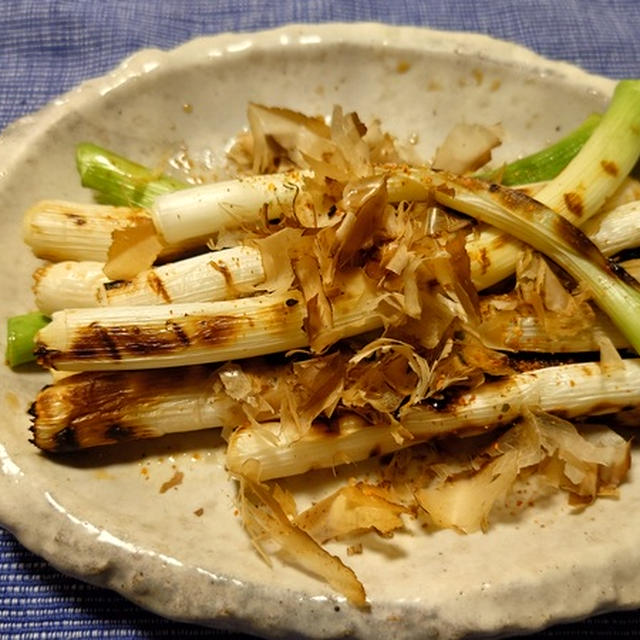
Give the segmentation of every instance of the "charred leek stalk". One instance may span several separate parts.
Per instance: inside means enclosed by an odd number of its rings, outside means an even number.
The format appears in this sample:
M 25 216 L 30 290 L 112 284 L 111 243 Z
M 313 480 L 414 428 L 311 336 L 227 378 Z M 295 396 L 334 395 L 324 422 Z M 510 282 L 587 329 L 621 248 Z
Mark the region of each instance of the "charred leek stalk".
M 38 309 L 47 314 L 66 308 L 79 308 L 116 305 L 121 306 L 167 303 L 210 301 L 231 298 L 264 281 L 265 274 L 258 250 L 240 246 L 178 261 L 143 272 L 130 281 L 111 282 L 103 273 L 104 263 L 92 261 L 65 261 L 49 264 L 37 270 L 34 276 L 34 293 Z M 588 221 L 583 230 L 606 256 L 610 256 L 624 250 L 640 246 L 640 202 L 634 201 L 597 215 Z M 481 289 L 486 277 L 491 278 L 493 249 L 499 250 L 504 241 L 504 234 L 496 229 L 486 228 L 481 234 L 484 259 L 479 257 L 471 262 L 471 278 L 477 288 Z
M 434 409 L 428 406 L 416 406 L 403 410 L 400 423 L 407 433 L 402 441 L 388 425 L 369 424 L 355 415 L 338 418 L 328 427 L 319 425 L 297 439 L 289 440 L 281 434 L 280 423 L 266 423 L 258 427 L 243 427 L 235 431 L 230 439 L 227 451 L 227 465 L 232 472 L 260 481 L 305 473 L 313 469 L 328 468 L 364 460 L 372 456 L 388 453 L 447 434 L 472 435 L 510 422 L 527 411 L 544 411 L 568 418 L 591 414 L 612 413 L 640 403 L 640 360 L 624 360 L 619 369 L 604 374 L 597 363 L 557 366 L 515 375 L 503 381 L 486 384 L 453 400 L 444 409 Z
M 640 154 L 640 80 L 623 80 L 617 84 L 611 101 L 599 124 L 574 160 L 552 181 L 536 195 L 539 200 L 577 225 L 581 225 L 602 207 L 607 198 L 611 196 L 635 165 Z
M 165 434 L 196 430 L 235 424 L 241 417 L 232 398 L 224 393 L 213 369 L 205 366 L 195 366 L 176 370 L 106 373 L 78 373 L 44 388 L 31 406 L 33 443 L 41 449 L 53 452 L 68 451 L 137 439 L 158 437 Z
M 44 200 L 37 203 L 26 212 L 23 222 L 23 239 L 37 257 L 55 262 L 68 260 L 106 262 L 109 258 L 109 253 L 112 246 L 114 233 L 143 228 L 153 231 L 152 221 L 147 211 L 128 207 L 54 200 Z M 205 247 L 207 239 L 197 238 L 183 245 L 161 247 L 159 259 L 164 261 L 183 257 Z
M 75 308 L 94 307 L 100 304 L 102 290 L 109 279 L 104 273 L 104 263 L 95 261 L 76 261 L 66 260 L 59 262 L 49 263 L 37 269 L 33 275 L 33 288 L 36 305 L 40 311 L 49 315 L 53 312 L 65 308 Z
M 231 357 L 260 355 L 305 346 L 309 343 L 303 328 L 305 317 L 293 296 L 292 306 L 281 320 L 279 315 L 286 299 L 277 300 L 272 307 L 272 298 L 264 297 L 233 301 L 224 306 L 193 308 L 179 306 L 170 310 L 141 307 L 134 314 L 127 308 L 97 314 L 88 310 L 62 311 L 53 315 L 53 322 L 39 333 L 38 341 L 41 361 L 57 368 L 140 368 L 218 361 Z M 606 313 L 636 351 L 640 352 L 640 331 L 635 320 L 640 313 L 640 285 L 619 266 L 607 260 L 587 237 L 565 219 L 543 205 L 519 192 L 481 181 L 423 169 L 414 171 L 410 181 L 431 189 L 440 203 L 472 216 L 530 244 L 560 265 L 591 293 L 596 303 Z M 341 328 L 340 338 L 380 326 L 381 321 L 375 313 L 373 299 L 367 305 L 335 311 L 336 321 Z M 274 337 L 260 346 L 261 331 Z M 239 345 L 238 340 L 248 340 L 246 349 Z M 140 343 L 142 347 L 131 347 L 132 342 Z M 282 320 L 281 330 L 274 328 Z M 155 332 L 163 338 L 153 339 Z M 255 312 L 256 319 L 252 324 L 251 317 Z
M 603 204 L 617 189 L 636 163 L 640 155 L 640 80 L 627 80 L 618 82 L 610 105 L 596 129 L 577 155 L 561 173 L 536 194 L 536 199 L 578 226 L 582 226 L 589 218 L 599 211 Z M 508 276 L 513 271 L 521 246 L 511 241 L 506 235 L 494 241 L 491 252 L 491 271 L 486 273 L 482 283 L 482 288 L 490 286 Z M 476 246 L 471 245 L 469 249 L 472 259 L 486 250 L 479 241 Z
M 228 299 L 255 292 L 254 286 L 263 281 L 265 276 L 260 253 L 257 249 L 241 246 L 207 253 L 144 270 L 130 280 L 111 281 L 104 274 L 104 263 L 66 261 L 45 265 L 34 274 L 34 292 L 37 306 L 42 312 L 50 314 L 65 308 L 80 308 L 104 306 L 132 306 L 192 302 L 207 302 Z
M 300 295 L 289 291 L 286 295 L 269 295 L 221 302 L 131 307 L 110 307 L 102 309 L 75 309 L 56 312 L 52 315 L 52 322 L 39 332 L 36 342 L 36 351 L 42 364 L 56 369 L 77 370 L 102 369 L 142 369 L 221 361 L 297 348 L 306 345 L 306 336 L 303 329 L 304 309 Z
M 548 434 L 576 429 L 559 419 L 615 412 L 640 405 L 640 360 L 623 360 L 614 347 L 629 345 L 640 353 L 640 285 L 621 267 L 607 260 L 587 236 L 557 211 L 580 223 L 594 212 L 624 178 L 640 149 L 639 82 L 621 83 L 601 123 L 566 170 L 538 193 L 545 204 L 507 187 L 428 168 L 404 166 L 389 137 L 365 128 L 356 115 L 335 110 L 330 124 L 282 109 L 254 108 L 251 135 L 254 170 L 269 171 L 296 165 L 300 170 L 192 188 L 86 145 L 78 149 L 83 180 L 113 200 L 150 208 L 150 213 L 126 210 L 137 219 L 101 221 L 113 237 L 103 270 L 112 280 L 106 281 L 95 265 L 62 263 L 39 271 L 41 305 L 55 309 L 55 273 L 83 270 L 91 282 L 78 286 L 68 277 L 68 292 L 74 305 L 83 297 L 102 308 L 54 310 L 51 322 L 37 332 L 36 355 L 43 366 L 76 373 L 40 391 L 31 409 L 34 444 L 47 451 L 65 451 L 188 430 L 224 427 L 228 469 L 238 477 L 243 522 L 257 549 L 265 538 L 294 553 L 296 562 L 328 582 L 359 607 L 366 604 L 365 591 L 353 572 L 319 546 L 333 537 L 372 528 L 385 534 L 402 526 L 401 514 L 423 509 L 434 522 L 468 531 L 485 526 L 492 501 L 505 496 L 519 472 L 551 459 L 561 448 Z M 452 477 L 432 484 L 420 455 L 409 461 L 420 466 L 420 487 L 392 478 L 385 496 L 374 485 L 339 493 L 299 516 L 287 492 L 264 481 L 363 460 L 447 435 L 470 436 L 515 423 L 463 469 L 451 458 Z M 602 361 L 513 374 L 514 360 L 486 346 L 488 310 L 524 312 L 562 328 L 563 312 L 585 311 L 585 320 L 573 330 L 588 348 L 601 347 Z M 556 269 L 530 250 L 521 260 L 515 291 L 498 297 L 477 296 L 465 247 L 472 224 L 449 209 L 476 219 L 494 243 L 516 237 L 550 258 L 578 282 L 579 290 L 568 293 Z M 595 453 L 580 439 L 582 469 L 574 467 L 570 450 L 558 485 L 586 500 L 615 492 L 629 466 L 629 442 L 616 438 L 614 460 L 606 443 Z M 260 249 L 228 248 L 229 262 L 212 264 L 223 252 L 152 269 L 162 248 L 188 242 L 234 246 L 234 235 Z M 466 520 L 456 517 L 469 501 L 459 488 L 469 478 L 481 485 L 497 481 L 485 512 Z M 322 521 L 336 507 L 365 513 L 346 528 Z M 58 215 L 61 236 L 90 222 L 76 221 L 67 209 Z M 215 367 L 205 364 L 277 353 L 283 356 Z M 617 329 L 603 318 L 592 328 L 591 297 Z M 394 513 L 385 524 L 374 512 L 388 503 Z M 101 158 L 96 165 L 81 166 L 82 153 Z M 273 125 L 296 134 L 274 139 Z M 533 415 L 546 424 L 519 428 Z M 609 222 L 602 221 L 589 230 L 596 237 Z M 442 508 L 452 494 L 453 509 Z M 26 229 L 38 227 L 31 215 Z M 297 352 L 308 347 L 313 358 Z M 607 252 L 621 244 L 609 241 Z
M 46 200 L 38 203 L 26 212 L 23 221 L 23 239 L 31 248 L 37 257 L 50 261 L 69 260 L 85 260 L 106 262 L 111 244 L 113 231 L 123 228 L 149 222 L 149 217 L 146 212 L 125 207 L 85 204 L 54 200 Z
M 415 405 L 401 410 L 402 438 L 387 424 L 371 424 L 354 414 L 343 413 L 328 424 L 314 424 L 309 431 L 293 438 L 283 432 L 269 401 L 254 417 L 263 422 L 238 428 L 230 439 L 228 458 L 233 471 L 261 480 L 303 473 L 313 468 L 331 467 L 404 448 L 446 434 L 472 435 L 511 422 L 527 411 L 546 411 L 568 419 L 586 415 L 610 414 L 640 404 L 640 360 L 629 359 L 608 371 L 595 362 L 543 368 L 532 372 L 516 374 L 455 397 L 444 407 L 435 409 L 427 405 Z M 131 372 L 84 372 L 66 377 L 40 391 L 32 407 L 34 443 L 47 451 L 67 451 L 140 438 L 158 437 L 165 434 L 241 424 L 246 421 L 240 397 L 219 378 L 220 368 L 203 365 L 182 368 Z M 264 368 L 255 378 L 267 388 L 277 374 L 273 368 Z M 279 392 L 275 386 L 270 392 L 274 402 Z
M 495 349 L 519 352 L 562 353 L 599 352 L 603 346 L 603 341 L 607 341 L 617 349 L 629 349 L 629 343 L 619 332 L 606 315 L 596 310 L 592 322 L 581 329 L 576 326 L 575 317 L 569 314 L 559 319 L 561 325 L 565 325 L 566 329 L 560 331 L 558 326 L 532 313 L 528 314 L 518 310 L 513 311 L 493 308 L 485 317 L 479 328 L 479 332 L 485 344 Z M 640 265 L 638 259 L 619 263 L 633 278 L 640 279 Z
M 612 256 L 622 251 L 640 246 L 640 199 L 619 206 L 611 211 L 600 213 L 593 217 L 581 228 L 606 256 Z
M 628 174 L 640 155 L 640 81 L 630 80 L 618 83 L 610 105 L 594 132 L 566 168 L 537 194 L 537 199 L 575 223 L 582 224 L 599 210 L 607 198 L 613 194 Z M 200 187 L 158 197 L 154 202 L 152 214 L 156 228 L 169 244 L 199 235 L 215 234 L 230 228 L 260 223 L 266 216 L 277 216 L 285 209 L 291 207 L 304 178 L 304 174 L 294 172 L 290 174 L 279 174 L 268 177 L 261 176 Z M 492 265 L 491 278 L 485 277 L 482 286 L 488 286 L 511 274 L 520 245 L 510 243 L 509 238 L 502 238 L 500 251 L 492 251 L 491 259 Z M 390 201 L 422 199 L 425 194 L 419 190 L 418 182 L 404 181 L 402 174 L 392 172 L 388 176 L 388 191 Z M 472 255 L 483 251 L 481 242 L 478 248 L 471 248 Z
M 218 234 L 227 231 L 246 227 L 251 228 L 281 217 L 283 210 L 290 209 L 298 192 L 303 186 L 304 174 L 297 171 L 284 174 L 262 175 L 204 185 L 156 198 L 150 210 L 156 229 L 168 244 L 181 243 L 195 237 Z
M 604 314 L 596 313 L 594 321 L 590 327 L 580 330 L 574 329 L 565 333 L 550 330 L 540 318 L 534 315 L 527 315 L 505 311 L 493 311 L 479 327 L 479 334 L 486 345 L 492 348 L 505 351 L 541 353 L 547 354 L 597 352 L 602 348 L 602 339 L 608 340 L 617 349 L 624 349 L 630 347 L 626 340 Z
M 640 354 L 640 326 L 636 320 L 640 315 L 640 284 L 618 265 L 606 259 L 584 233 L 572 225 L 567 220 L 539 202 L 515 191 L 506 189 L 497 185 L 488 185 L 474 179 L 432 173 L 430 177 L 436 189 L 436 198 L 439 202 L 494 226 L 530 245 L 560 265 L 592 294 L 594 301 L 611 319 L 636 351 Z
M 284 292 L 217 302 L 133 307 L 110 307 L 102 309 L 75 309 L 55 312 L 50 323 L 39 332 L 36 341 L 36 352 L 42 365 L 63 370 L 116 370 L 159 368 L 222 361 L 280 352 L 307 346 L 310 339 L 304 329 L 306 314 L 304 302 L 299 292 L 293 290 Z M 336 305 L 334 316 L 334 330 L 337 337 L 348 337 L 379 327 L 380 321 L 373 306 L 373 298 L 346 297 Z

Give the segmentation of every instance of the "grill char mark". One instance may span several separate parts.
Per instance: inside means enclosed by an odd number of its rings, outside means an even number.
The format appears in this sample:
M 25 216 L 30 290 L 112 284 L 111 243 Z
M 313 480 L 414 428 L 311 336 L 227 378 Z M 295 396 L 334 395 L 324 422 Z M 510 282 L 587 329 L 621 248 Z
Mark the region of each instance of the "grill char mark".
M 44 451 L 63 452 L 161 435 L 151 421 L 145 422 L 138 413 L 141 406 L 149 408 L 154 402 L 172 392 L 178 379 L 203 394 L 208 393 L 216 368 L 203 365 L 184 368 L 120 373 L 102 372 L 88 372 L 75 374 L 53 385 L 49 385 L 40 391 L 29 412 L 32 417 L 31 431 L 33 443 Z
M 604 256 L 597 247 L 584 232 L 560 215 L 556 214 L 553 219 L 554 229 L 571 247 L 577 253 L 586 258 L 607 272 L 613 277 L 640 292 L 640 283 L 625 270 L 616 263 Z M 500 185 L 466 177 L 453 180 L 474 192 L 486 191 L 496 201 L 509 210 L 516 211 L 528 219 L 534 221 L 549 213 L 549 209 L 544 205 L 525 193 L 518 190 L 506 188 Z

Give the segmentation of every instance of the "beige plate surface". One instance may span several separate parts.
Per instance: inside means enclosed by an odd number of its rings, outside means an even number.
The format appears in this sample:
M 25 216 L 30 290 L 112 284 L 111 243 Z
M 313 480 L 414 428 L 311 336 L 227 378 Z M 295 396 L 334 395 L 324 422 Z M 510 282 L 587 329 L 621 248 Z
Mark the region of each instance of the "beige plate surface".
M 167 617 L 247 630 L 267 636 L 294 633 L 318 637 L 351 635 L 369 638 L 457 637 L 470 632 L 504 633 L 534 629 L 553 622 L 587 615 L 597 609 L 640 605 L 640 484 L 637 477 L 623 487 L 620 501 L 601 501 L 581 515 L 570 515 L 563 501 L 549 502 L 498 520 L 488 535 L 461 536 L 447 530 L 434 534 L 400 534 L 384 547 L 373 536 L 364 539 L 364 554 L 347 558 L 344 544 L 329 547 L 353 567 L 367 588 L 372 608 L 367 612 L 355 610 L 318 581 L 276 560 L 269 569 L 253 551 L 234 512 L 234 487 L 225 474 L 221 445 L 216 433 L 201 433 L 76 457 L 48 459 L 28 443 L 26 407 L 47 377 L 34 372 L 16 374 L 3 367 L 0 377 L 3 410 L 0 443 L 0 520 L 28 547 L 67 573 L 110 588 Z M 545 60 L 519 47 L 483 37 L 381 25 L 291 26 L 266 33 L 226 35 L 199 39 L 170 52 L 142 51 L 107 76 L 91 81 L 9 128 L 0 139 L 0 234 L 2 318 L 31 309 L 30 272 L 37 263 L 19 241 L 21 213 L 36 199 L 46 197 L 89 200 L 74 172 L 73 149 L 77 141 L 94 141 L 152 165 L 180 158 L 183 147 L 204 172 L 214 176 L 228 140 L 244 126 L 248 100 L 326 114 L 335 103 L 357 111 L 365 122 L 375 116 L 405 144 L 413 140 L 416 154 L 428 160 L 450 125 L 462 121 L 503 124 L 506 135 L 496 161 L 533 150 L 571 128 L 592 110 L 603 108 L 614 84 L 567 65 Z M 182 484 L 162 494 L 159 489 L 177 470 L 185 474 Z M 324 475 L 305 481 L 317 491 L 330 483 Z

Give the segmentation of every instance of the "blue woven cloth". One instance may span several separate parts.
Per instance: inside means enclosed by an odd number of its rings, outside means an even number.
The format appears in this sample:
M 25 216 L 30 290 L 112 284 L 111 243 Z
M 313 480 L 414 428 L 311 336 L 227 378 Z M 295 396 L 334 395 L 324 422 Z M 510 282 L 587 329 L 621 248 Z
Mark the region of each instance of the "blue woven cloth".
M 0 1 L 0 129 L 19 116 L 32 111 L 84 79 L 108 71 L 125 56 L 142 47 L 170 48 L 198 35 L 228 31 L 265 29 L 291 22 L 368 21 L 427 26 L 442 29 L 477 31 L 523 44 L 550 58 L 568 60 L 594 72 L 614 77 L 640 77 L 640 1 L 631 0 L 324 0 L 5 0 Z M 239 636 L 166 621 L 139 609 L 113 593 L 97 589 L 61 575 L 20 546 L 10 534 L 0 529 L 0 637 L 26 640 L 62 638 L 194 638 Z M 629 612 L 597 617 L 585 623 L 548 630 L 536 637 L 636 637 L 640 628 L 640 613 Z

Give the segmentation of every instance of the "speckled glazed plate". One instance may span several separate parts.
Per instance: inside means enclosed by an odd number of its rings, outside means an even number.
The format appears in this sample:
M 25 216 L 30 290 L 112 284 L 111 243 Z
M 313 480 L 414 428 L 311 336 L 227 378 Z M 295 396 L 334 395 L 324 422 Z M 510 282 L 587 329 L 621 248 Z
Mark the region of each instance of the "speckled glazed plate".
M 371 607 L 366 611 L 353 608 L 321 582 L 275 558 L 270 569 L 254 551 L 233 508 L 235 488 L 223 468 L 223 446 L 216 431 L 185 435 L 73 457 L 45 458 L 28 441 L 27 406 L 47 377 L 35 371 L 15 373 L 3 367 L 0 373 L 3 412 L 0 439 L 0 520 L 27 546 L 65 572 L 118 591 L 138 604 L 171 618 L 272 636 L 387 638 L 456 638 L 469 633 L 505 634 L 533 630 L 555 622 L 586 616 L 598 610 L 640 605 L 640 483 L 636 476 L 622 488 L 619 500 L 601 500 L 580 515 L 572 514 L 562 499 L 499 516 L 488 533 L 462 536 L 450 531 L 400 533 L 383 546 L 374 536 L 363 537 L 363 554 L 347 556 L 346 545 L 328 545 L 353 568 L 366 587 Z M 95 141 L 153 166 L 172 157 L 178 166 L 186 148 L 190 160 L 214 178 L 229 139 L 245 125 L 245 107 L 249 100 L 327 114 L 335 103 L 357 111 L 365 122 L 373 117 L 427 160 L 450 126 L 461 121 L 501 123 L 506 135 L 496 161 L 539 148 L 606 103 L 614 84 L 565 64 L 545 60 L 522 48 L 482 36 L 365 24 L 326 24 L 198 39 L 170 52 L 140 51 L 108 76 L 90 81 L 7 129 L 0 140 L 0 281 L 2 318 L 31 309 L 30 277 L 36 261 L 20 241 L 21 214 L 36 198 L 90 199 L 75 175 L 73 151 L 77 141 Z M 311 497 L 330 485 L 330 474 L 319 474 L 297 483 Z M 160 491 L 177 470 L 183 474 L 182 483 L 165 492 Z

